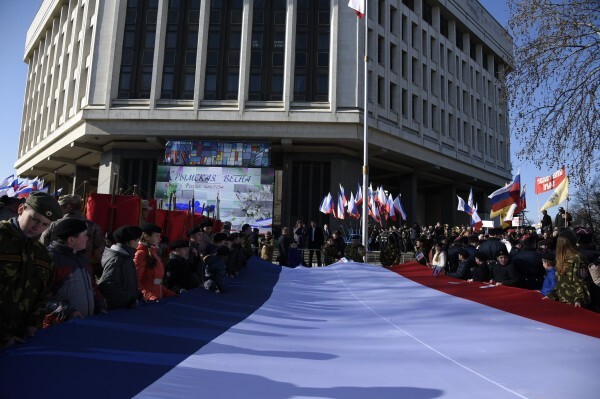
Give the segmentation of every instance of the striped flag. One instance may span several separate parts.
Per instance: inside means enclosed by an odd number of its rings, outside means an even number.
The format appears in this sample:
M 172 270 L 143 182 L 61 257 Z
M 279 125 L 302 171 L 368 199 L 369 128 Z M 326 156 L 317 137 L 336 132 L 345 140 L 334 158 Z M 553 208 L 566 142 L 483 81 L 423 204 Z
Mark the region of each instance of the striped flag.
M 348 4 L 348 6 L 354 10 L 358 17 L 359 18 L 363 18 L 365 14 L 365 0 L 350 0 Z

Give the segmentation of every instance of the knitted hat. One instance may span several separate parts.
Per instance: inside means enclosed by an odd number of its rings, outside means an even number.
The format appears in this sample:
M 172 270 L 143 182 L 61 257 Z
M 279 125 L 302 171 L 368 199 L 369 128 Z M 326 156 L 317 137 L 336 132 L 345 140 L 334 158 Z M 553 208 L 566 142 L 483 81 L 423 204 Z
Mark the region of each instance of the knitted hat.
M 76 236 L 87 229 L 87 224 L 84 220 L 73 218 L 65 218 L 57 221 L 54 227 L 54 232 L 56 236 L 61 239 L 66 239 L 69 237 Z
M 37 191 L 30 194 L 26 202 L 34 211 L 38 213 L 52 221 L 55 221 L 64 216 L 59 204 L 53 196 L 46 193 L 41 192 Z
M 142 234 L 142 230 L 139 226 L 127 225 L 121 227 L 114 231 L 113 236 L 117 243 L 126 243 L 130 241 L 139 239 Z
M 555 261 L 555 254 L 550 252 L 547 252 L 542 254 L 542 260 L 547 261 L 554 263 Z

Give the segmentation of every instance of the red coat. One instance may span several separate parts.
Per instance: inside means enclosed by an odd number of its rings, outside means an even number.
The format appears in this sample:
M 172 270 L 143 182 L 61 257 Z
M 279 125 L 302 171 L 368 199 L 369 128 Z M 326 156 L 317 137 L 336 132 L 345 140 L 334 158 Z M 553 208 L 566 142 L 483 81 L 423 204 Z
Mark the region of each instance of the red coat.
M 164 265 L 157 253 L 157 247 L 150 248 L 145 244 L 139 243 L 134 257 L 134 261 L 136 268 L 138 287 L 142 293 L 145 301 L 155 301 L 163 298 L 177 296 L 174 292 L 170 290 L 163 285 L 163 280 L 165 272 Z

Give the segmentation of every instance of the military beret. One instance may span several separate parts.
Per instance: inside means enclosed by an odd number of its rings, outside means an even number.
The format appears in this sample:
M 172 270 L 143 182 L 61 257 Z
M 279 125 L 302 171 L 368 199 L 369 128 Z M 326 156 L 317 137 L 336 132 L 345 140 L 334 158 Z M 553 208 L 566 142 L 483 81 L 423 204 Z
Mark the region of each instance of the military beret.
M 555 262 L 555 254 L 550 252 L 547 252 L 542 254 L 542 260 L 551 262 Z
M 79 195 L 75 195 L 67 194 L 68 195 L 63 195 L 59 197 L 58 202 L 61 206 L 66 205 L 71 205 L 69 204 L 76 205 L 80 205 L 82 201 L 81 197 Z
M 201 231 L 202 231 L 202 229 L 200 225 L 195 225 L 197 226 L 192 226 L 187 232 L 186 234 L 188 237 Z
M 39 192 L 34 192 L 27 197 L 26 204 L 28 205 L 36 212 L 52 221 L 56 221 L 63 216 L 63 212 L 55 198 L 51 195 L 37 191 Z
M 222 246 L 218 247 L 215 253 L 219 256 L 226 256 L 230 254 L 231 250 L 226 246 Z
M 87 229 L 87 224 L 84 220 L 72 218 L 65 218 L 57 221 L 54 227 L 54 232 L 56 236 L 61 239 L 66 239 L 69 237 L 76 236 Z
M 130 241 L 139 239 L 142 234 L 142 230 L 139 226 L 127 225 L 121 227 L 114 231 L 113 236 L 117 243 L 125 243 Z
M 213 240 L 214 243 L 219 243 L 225 241 L 227 238 L 228 237 L 226 233 L 223 233 L 221 232 L 214 235 Z
M 209 218 L 206 218 L 202 220 L 199 225 L 200 228 L 213 227 L 214 222 L 213 221 L 213 220 Z
M 142 232 L 148 234 L 159 233 L 163 232 L 161 228 L 155 224 L 150 223 L 146 222 L 142 222 L 140 225 Z
M 189 240 L 179 239 L 174 241 L 169 244 L 169 248 L 173 250 L 176 249 L 180 248 L 189 247 Z
M 507 250 L 503 248 L 500 248 L 496 253 L 496 257 L 505 256 L 509 256 L 509 254 Z

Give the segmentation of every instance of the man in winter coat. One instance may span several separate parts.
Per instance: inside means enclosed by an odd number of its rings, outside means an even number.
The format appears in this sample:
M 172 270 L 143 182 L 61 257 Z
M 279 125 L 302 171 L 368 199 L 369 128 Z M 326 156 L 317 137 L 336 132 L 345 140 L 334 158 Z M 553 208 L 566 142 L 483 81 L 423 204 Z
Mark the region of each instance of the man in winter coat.
M 54 228 L 55 239 L 48 248 L 54 266 L 53 273 L 54 280 L 52 284 L 51 295 L 48 302 L 47 312 L 44 322 L 44 328 L 61 322 L 75 318 L 84 318 L 100 312 L 106 312 L 106 303 L 97 286 L 85 251 L 88 238 L 87 233 L 87 223 L 83 220 L 72 218 L 63 218 L 58 221 Z
M 133 259 L 136 249 L 138 241 L 142 234 L 141 227 L 129 225 L 118 228 L 113 234 L 116 243 L 109 248 L 106 248 L 103 254 L 102 261 L 103 272 L 98 285 L 106 300 L 109 309 L 136 307 L 138 303 L 138 296 L 139 294 L 137 282 L 136 268 Z

